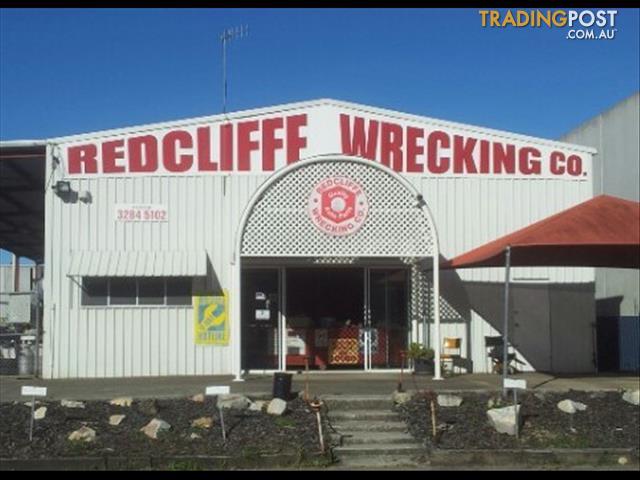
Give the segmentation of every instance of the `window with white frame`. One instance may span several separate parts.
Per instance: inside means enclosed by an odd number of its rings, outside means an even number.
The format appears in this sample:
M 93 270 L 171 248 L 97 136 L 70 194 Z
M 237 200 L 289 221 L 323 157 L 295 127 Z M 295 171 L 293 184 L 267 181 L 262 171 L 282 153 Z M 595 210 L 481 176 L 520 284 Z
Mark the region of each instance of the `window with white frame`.
M 95 277 L 83 277 L 82 284 L 81 306 L 88 306 L 192 306 L 192 278 L 188 277 Z

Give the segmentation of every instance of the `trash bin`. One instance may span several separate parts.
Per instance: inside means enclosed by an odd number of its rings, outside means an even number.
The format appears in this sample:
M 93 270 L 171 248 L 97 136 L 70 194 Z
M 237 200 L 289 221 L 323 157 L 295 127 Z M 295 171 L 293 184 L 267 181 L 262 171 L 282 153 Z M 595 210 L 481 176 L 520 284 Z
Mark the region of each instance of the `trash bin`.
M 291 387 L 292 379 L 293 375 L 288 373 L 277 372 L 274 373 L 273 388 L 273 397 L 288 401 L 291 396 Z

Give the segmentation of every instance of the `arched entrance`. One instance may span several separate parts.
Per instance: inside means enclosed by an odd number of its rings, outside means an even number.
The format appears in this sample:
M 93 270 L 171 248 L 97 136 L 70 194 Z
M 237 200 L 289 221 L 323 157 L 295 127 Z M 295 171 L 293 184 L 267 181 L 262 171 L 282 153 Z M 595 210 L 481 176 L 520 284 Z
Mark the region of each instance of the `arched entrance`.
M 339 155 L 325 155 L 298 162 L 275 173 L 256 191 L 245 210 L 237 229 L 233 266 L 232 298 L 242 299 L 231 303 L 234 353 L 234 372 L 239 380 L 244 369 L 286 369 L 293 362 L 311 356 L 316 366 L 354 367 L 368 369 L 399 366 L 399 352 L 410 341 L 418 341 L 416 325 L 411 324 L 407 313 L 418 294 L 411 290 L 411 279 L 419 261 L 429 258 L 433 259 L 433 308 L 437 338 L 439 321 L 438 243 L 435 225 L 426 203 L 412 185 L 394 171 L 376 162 Z M 341 315 L 327 315 L 321 304 L 341 303 Z M 309 307 L 321 305 L 312 312 L 300 311 L 306 300 Z M 315 301 L 304 295 L 311 290 L 316 292 Z M 436 358 L 436 377 L 440 377 L 438 357 Z M 291 298 L 298 300 L 296 313 L 291 311 L 295 303 Z M 403 297 L 406 301 L 406 311 L 402 313 Z M 257 330 L 247 330 L 250 324 Z

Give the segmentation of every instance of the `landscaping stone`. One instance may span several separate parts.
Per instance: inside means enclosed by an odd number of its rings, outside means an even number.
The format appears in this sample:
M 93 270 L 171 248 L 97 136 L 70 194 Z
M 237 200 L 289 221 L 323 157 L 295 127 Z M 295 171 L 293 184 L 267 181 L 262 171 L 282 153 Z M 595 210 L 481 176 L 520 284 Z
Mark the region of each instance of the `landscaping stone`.
M 278 398 L 274 398 L 269 404 L 267 409 L 267 413 L 271 415 L 282 415 L 286 411 L 287 407 L 287 402 L 283 400 Z
M 61 406 L 68 408 L 85 408 L 85 404 L 83 402 L 63 399 L 62 401 L 61 399 Z
M 212 427 L 213 423 L 213 418 L 211 417 L 202 417 L 192 421 L 191 426 L 195 428 L 200 428 L 207 429 Z
M 463 398 L 457 395 L 445 394 L 438 394 L 437 399 L 438 405 L 442 407 L 458 407 L 463 403 Z
M 47 409 L 48 408 L 43 406 L 34 411 L 34 412 L 33 416 L 34 420 L 40 420 L 45 418 L 47 410 Z
M 513 436 L 516 432 L 516 408 L 518 409 L 519 414 L 520 406 L 519 404 L 517 407 L 512 406 L 508 407 L 492 409 L 487 411 L 487 416 L 492 426 L 500 433 L 505 433 Z
M 628 390 L 623 393 L 622 399 L 627 402 L 637 406 L 640 405 L 640 390 L 630 391 L 632 390 Z
M 144 432 L 147 436 L 153 439 L 157 439 L 158 433 L 161 431 L 169 430 L 171 427 L 168 423 L 158 418 L 155 418 L 149 422 L 146 426 L 140 429 L 140 431 Z
M 579 402 L 575 402 L 569 399 L 566 399 L 558 402 L 557 407 L 562 411 L 569 414 L 573 414 L 579 411 L 583 411 L 587 409 L 587 406 L 584 404 Z
M 193 440 L 202 438 L 199 434 L 195 433 L 191 433 L 189 437 L 192 441 Z
M 199 394 L 197 394 L 190 398 L 194 402 L 200 403 L 203 403 L 205 399 L 205 395 L 201 393 Z
M 406 392 L 402 392 L 394 391 L 392 395 L 392 399 L 394 403 L 394 404 L 401 405 L 411 400 L 412 396 L 410 393 Z
M 132 405 L 133 399 L 130 397 L 120 397 L 112 400 L 110 402 L 111 405 L 119 406 L 124 407 L 129 407 Z
M 109 424 L 113 426 L 118 426 L 126 416 L 121 414 L 119 415 L 111 415 L 109 419 Z
M 218 396 L 217 402 L 218 408 L 229 409 L 235 409 L 244 410 L 248 408 L 251 402 L 248 398 L 242 395 L 238 394 L 226 394 Z
M 144 400 L 139 403 L 137 409 L 142 413 L 149 416 L 155 416 L 158 412 L 158 408 L 156 402 L 153 400 Z
M 249 409 L 250 411 L 254 411 L 261 412 L 264 408 L 267 403 L 268 402 L 264 401 L 259 400 L 257 401 L 251 402 Z
M 95 441 L 96 433 L 94 430 L 86 426 L 84 426 L 79 429 L 71 433 L 68 437 L 68 441 L 76 441 L 91 442 Z

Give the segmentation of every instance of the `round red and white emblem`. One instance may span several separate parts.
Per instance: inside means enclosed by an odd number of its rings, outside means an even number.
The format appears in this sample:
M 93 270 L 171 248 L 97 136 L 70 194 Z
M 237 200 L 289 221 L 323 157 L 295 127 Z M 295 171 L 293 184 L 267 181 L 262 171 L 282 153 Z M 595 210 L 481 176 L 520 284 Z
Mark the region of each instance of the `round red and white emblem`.
M 341 236 L 352 234 L 360 229 L 367 217 L 369 206 L 365 192 L 359 184 L 347 176 L 333 176 L 321 180 L 312 190 L 308 203 L 308 213 L 314 225 L 322 231 L 330 235 Z

